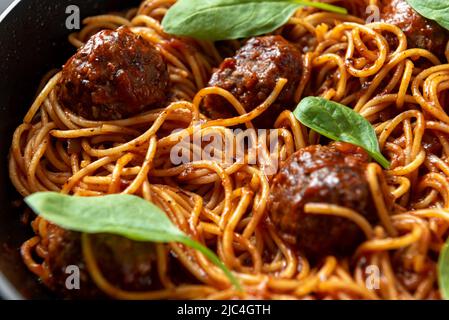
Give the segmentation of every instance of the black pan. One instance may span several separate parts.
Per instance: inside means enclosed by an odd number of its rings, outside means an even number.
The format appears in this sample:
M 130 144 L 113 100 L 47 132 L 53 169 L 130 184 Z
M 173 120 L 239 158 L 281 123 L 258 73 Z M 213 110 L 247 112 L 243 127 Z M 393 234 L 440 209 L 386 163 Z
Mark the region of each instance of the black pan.
M 12 204 L 21 198 L 14 190 L 9 181 L 7 159 L 12 133 L 15 127 L 19 125 L 26 111 L 32 102 L 41 78 L 49 69 L 60 68 L 67 59 L 74 53 L 74 49 L 67 43 L 67 36 L 71 31 L 66 28 L 66 8 L 70 5 L 76 5 L 80 8 L 81 18 L 108 12 L 122 10 L 126 8 L 138 5 L 139 1 L 124 0 L 20 0 L 14 2 L 2 16 L 0 20 L 0 181 L 0 297 L 7 299 L 48 299 L 53 298 L 25 267 L 20 257 L 19 249 L 22 242 L 30 237 L 30 227 L 20 222 L 20 216 L 23 209 Z

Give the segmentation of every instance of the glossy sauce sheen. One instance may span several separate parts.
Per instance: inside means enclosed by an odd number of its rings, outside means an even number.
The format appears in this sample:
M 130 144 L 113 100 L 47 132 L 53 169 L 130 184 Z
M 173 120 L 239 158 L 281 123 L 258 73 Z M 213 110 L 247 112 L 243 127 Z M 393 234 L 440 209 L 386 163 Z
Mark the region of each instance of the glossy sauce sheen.
M 216 86 L 230 91 L 240 102 L 248 113 L 265 101 L 272 92 L 279 78 L 286 78 L 288 82 L 278 99 L 268 110 L 254 121 L 257 127 L 271 128 L 277 116 L 285 109 L 292 109 L 295 105 L 294 96 L 301 77 L 302 65 L 300 51 L 292 44 L 280 36 L 264 36 L 250 39 L 237 53 L 234 57 L 225 59 L 218 69 L 212 76 L 208 86 Z M 212 119 L 229 118 L 238 115 L 233 106 L 221 97 L 212 95 L 206 98 L 203 112 Z
M 306 214 L 303 207 L 309 203 L 325 203 L 338 205 L 354 210 L 363 216 L 372 224 L 376 224 L 378 218 L 365 175 L 365 169 L 368 162 L 368 156 L 362 149 L 346 143 L 335 143 L 328 146 L 315 145 L 302 149 L 289 158 L 282 166 L 272 185 L 269 202 L 270 218 L 285 240 L 297 246 L 300 251 L 312 258 L 318 258 L 328 255 L 344 255 L 351 254 L 364 239 L 364 234 L 358 226 L 348 219 L 332 216 Z
M 94 35 L 64 66 L 60 83 L 59 99 L 64 106 L 78 115 L 91 120 L 114 120 L 126 118 L 136 115 L 150 108 L 162 108 L 168 91 L 169 79 L 167 67 L 160 53 L 148 42 L 135 34 L 125 27 L 121 27 L 117 31 L 105 30 Z

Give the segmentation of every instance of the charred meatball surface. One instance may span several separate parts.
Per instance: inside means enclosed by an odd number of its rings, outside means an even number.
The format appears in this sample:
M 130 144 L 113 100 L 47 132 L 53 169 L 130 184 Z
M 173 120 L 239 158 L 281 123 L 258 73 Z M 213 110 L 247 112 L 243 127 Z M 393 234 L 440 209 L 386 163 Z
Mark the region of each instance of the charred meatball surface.
M 155 265 L 156 255 L 153 243 L 134 242 L 128 239 L 113 235 L 100 234 L 90 236 L 93 251 L 98 265 L 104 277 L 109 281 L 124 290 L 137 291 L 153 289 L 157 278 Z M 96 286 L 90 277 L 84 261 L 81 243 L 81 237 L 79 233 L 66 230 L 51 224 L 48 227 L 48 252 L 46 263 L 51 273 L 51 277 L 43 282 L 52 289 L 74 298 L 89 299 L 104 295 Z M 68 266 L 77 266 L 80 271 L 80 290 L 68 290 L 66 286 L 67 278 L 71 275 L 66 272 Z
M 404 0 L 389 0 L 382 9 L 381 20 L 387 23 L 395 25 L 401 29 L 405 34 L 407 36 L 409 48 L 420 48 L 425 49 L 433 53 L 439 57 L 444 57 L 445 49 L 449 36 L 447 31 L 436 23 L 422 16 L 416 11 Z
M 209 86 L 216 86 L 228 90 L 240 101 L 248 113 L 265 101 L 272 92 L 279 78 L 286 78 L 288 82 L 275 103 L 265 112 L 253 121 L 257 126 L 267 128 L 272 126 L 277 117 L 283 110 L 293 108 L 295 104 L 294 95 L 301 78 L 302 62 L 301 52 L 292 44 L 280 36 L 264 36 L 250 39 L 232 58 L 227 58 L 215 72 L 210 79 Z M 233 106 L 220 96 L 210 95 L 204 100 L 203 112 L 212 119 L 229 118 L 238 115 Z
M 127 27 L 122 27 L 115 31 L 109 30 L 102 31 L 92 36 L 64 66 L 59 86 L 59 99 L 64 106 L 78 115 L 90 120 L 116 120 L 130 117 L 152 107 L 162 107 L 168 93 L 169 78 L 167 66 L 158 50 L 151 44 L 139 36 L 135 34 Z
M 281 167 L 280 171 L 274 179 L 269 200 L 269 211 L 270 219 L 285 240 L 294 245 L 309 258 L 316 259 L 329 255 L 344 256 L 352 253 L 355 249 L 364 239 L 364 234 L 358 226 L 348 219 L 334 216 L 308 214 L 304 212 L 304 206 L 309 203 L 325 203 L 338 205 L 354 210 L 366 218 L 370 223 L 375 224 L 378 218 L 365 174 L 365 169 L 368 162 L 368 156 L 362 149 L 346 143 L 335 143 L 329 146 L 322 146 L 318 145 L 305 148 L 292 155 Z

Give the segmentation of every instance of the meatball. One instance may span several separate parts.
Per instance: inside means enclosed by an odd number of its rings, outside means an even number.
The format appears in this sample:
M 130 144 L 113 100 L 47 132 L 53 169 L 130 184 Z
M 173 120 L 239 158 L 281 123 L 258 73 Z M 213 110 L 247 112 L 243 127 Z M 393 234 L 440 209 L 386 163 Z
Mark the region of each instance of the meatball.
M 285 240 L 295 246 L 309 258 L 313 260 L 328 255 L 343 256 L 351 254 L 364 239 L 364 233 L 355 223 L 345 218 L 333 216 L 308 214 L 304 212 L 304 206 L 309 203 L 327 203 L 341 206 L 354 210 L 363 216 L 372 224 L 378 223 L 378 217 L 365 175 L 365 171 L 368 161 L 368 156 L 361 148 L 345 143 L 335 143 L 328 146 L 315 145 L 305 148 L 292 155 L 281 167 L 280 171 L 274 179 L 272 184 L 268 207 L 270 219 Z
M 131 117 L 151 107 L 162 107 L 168 93 L 169 78 L 167 66 L 158 50 L 148 42 L 125 27 L 122 27 L 115 31 L 109 30 L 101 31 L 90 38 L 65 65 L 62 71 L 62 75 L 59 85 L 59 99 L 63 106 L 80 116 L 90 120 L 116 120 Z
M 208 86 L 216 86 L 228 90 L 240 101 L 248 113 L 265 101 L 272 92 L 279 78 L 285 78 L 289 81 L 275 103 L 263 114 L 259 118 L 254 120 L 255 126 L 267 128 L 271 127 L 282 110 L 294 108 L 295 104 L 294 96 L 301 77 L 302 63 L 300 50 L 280 36 L 264 36 L 250 39 L 237 53 L 234 57 L 225 59 L 217 71 L 212 76 Z M 234 108 L 222 97 L 215 95 L 210 95 L 204 100 L 203 112 L 212 119 L 227 118 L 239 115 Z
M 332 4 L 347 9 L 349 14 L 360 18 L 365 19 L 367 18 L 367 8 L 370 4 L 370 0 L 336 0 L 338 1 L 333 1 Z
M 96 260 L 103 276 L 111 283 L 124 290 L 137 291 L 153 289 L 156 284 L 152 281 L 156 278 L 154 264 L 156 254 L 152 243 L 134 242 L 128 239 L 113 235 L 100 234 L 90 236 Z M 46 285 L 57 292 L 76 298 L 90 299 L 103 296 L 90 277 L 85 264 L 82 252 L 81 238 L 79 233 L 65 230 L 57 226 L 50 224 L 48 228 L 48 253 L 46 261 L 52 276 L 44 281 Z M 70 274 L 66 273 L 68 266 L 77 266 L 80 271 L 80 290 L 67 290 L 66 281 Z
M 381 19 L 383 21 L 398 26 L 405 34 L 407 36 L 409 48 L 421 48 L 429 51 L 440 57 L 444 57 L 446 45 L 449 38 L 446 30 L 433 21 L 427 19 L 414 10 L 405 0 L 389 0 L 387 4 L 382 8 Z

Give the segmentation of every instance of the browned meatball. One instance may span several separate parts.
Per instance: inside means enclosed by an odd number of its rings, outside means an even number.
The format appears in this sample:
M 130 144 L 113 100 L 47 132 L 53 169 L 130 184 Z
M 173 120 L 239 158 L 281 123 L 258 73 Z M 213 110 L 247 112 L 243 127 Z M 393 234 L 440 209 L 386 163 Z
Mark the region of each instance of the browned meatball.
M 328 255 L 334 255 L 339 256 L 351 254 L 354 250 L 364 239 L 364 233 L 355 223 L 345 218 L 333 216 L 306 214 L 303 207 L 309 203 L 325 203 L 339 205 L 356 211 L 373 224 L 377 222 L 378 218 L 365 175 L 365 171 L 368 161 L 368 156 L 362 149 L 346 143 L 335 143 L 329 146 L 316 145 L 305 148 L 297 152 L 283 164 L 271 187 L 271 194 L 269 200 L 269 212 L 270 218 L 284 239 L 294 245 L 309 258 L 316 259 Z
M 367 18 L 369 11 L 367 14 L 367 8 L 370 4 L 370 0 L 336 0 L 338 1 L 333 1 L 332 4 L 347 9 L 349 14 L 363 19 Z
M 302 66 L 301 53 L 296 47 L 280 36 L 266 36 L 251 39 L 238 51 L 234 57 L 225 59 L 219 68 L 212 76 L 208 86 L 216 86 L 228 90 L 240 101 L 248 113 L 265 101 L 272 92 L 279 78 L 286 78 L 288 82 L 276 102 L 267 111 L 254 121 L 257 126 L 267 128 L 271 127 L 279 114 L 284 110 L 293 108 L 295 104 L 294 96 L 301 77 Z M 212 119 L 227 118 L 238 115 L 233 106 L 220 96 L 210 95 L 205 99 L 203 112 Z
M 444 57 L 445 48 L 449 38 L 446 30 L 433 21 L 427 19 L 414 10 L 405 0 L 389 0 L 382 9 L 381 20 L 388 23 L 398 26 L 407 36 L 409 48 L 421 48 L 429 51 L 440 57 Z
M 115 31 L 107 30 L 98 33 L 91 37 L 88 41 L 64 66 L 60 83 L 59 98 L 63 105 L 77 114 L 87 119 L 94 120 L 116 120 L 133 116 L 151 107 L 162 107 L 168 91 L 169 77 L 166 64 L 157 49 L 148 42 L 125 27 L 122 27 Z
M 153 279 L 157 279 L 154 266 L 155 256 L 154 246 L 150 243 L 136 242 L 118 236 L 101 234 L 90 236 L 91 241 L 96 260 L 103 276 L 115 286 L 124 290 L 139 291 L 153 289 L 155 284 Z M 75 232 L 68 231 L 54 225 L 48 225 L 48 254 L 46 261 L 52 275 L 49 279 L 45 280 L 45 284 L 57 292 L 76 298 L 96 298 L 104 295 L 95 285 L 89 275 L 83 258 L 80 234 Z M 80 290 L 67 290 L 66 283 L 68 275 L 66 271 L 68 266 L 77 266 L 80 270 Z

